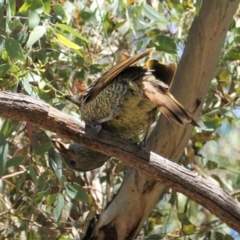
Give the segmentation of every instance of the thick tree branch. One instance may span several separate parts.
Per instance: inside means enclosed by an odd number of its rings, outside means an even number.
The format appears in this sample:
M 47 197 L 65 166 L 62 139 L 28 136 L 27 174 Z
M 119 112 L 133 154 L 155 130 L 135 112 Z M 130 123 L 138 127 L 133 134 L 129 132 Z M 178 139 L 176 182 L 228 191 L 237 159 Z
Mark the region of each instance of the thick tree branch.
M 56 133 L 64 137 L 70 138 L 75 141 L 89 148 L 117 158 L 132 166 L 140 171 L 145 175 L 155 179 L 151 182 L 149 181 L 148 189 L 152 182 L 152 189 L 156 182 L 160 182 L 176 191 L 183 193 L 188 197 L 197 202 L 209 210 L 236 231 L 240 232 L 240 204 L 232 198 L 220 188 L 212 183 L 203 179 L 192 172 L 179 165 L 159 156 L 155 153 L 142 150 L 139 146 L 130 142 L 112 135 L 104 131 L 97 134 L 94 129 L 87 127 L 85 128 L 84 123 L 79 120 L 61 112 L 51 107 L 43 101 L 24 95 L 4 92 L 0 92 L 0 116 L 16 120 L 25 121 L 29 121 L 39 125 L 45 129 Z M 131 173 L 131 177 L 135 178 Z M 128 196 L 130 200 L 132 196 Z

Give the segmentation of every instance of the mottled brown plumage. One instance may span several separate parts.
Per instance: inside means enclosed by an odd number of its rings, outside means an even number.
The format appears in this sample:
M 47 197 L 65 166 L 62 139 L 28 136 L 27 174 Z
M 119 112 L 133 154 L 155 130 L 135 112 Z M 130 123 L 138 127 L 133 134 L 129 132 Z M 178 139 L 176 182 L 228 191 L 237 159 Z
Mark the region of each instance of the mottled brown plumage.
M 92 83 L 84 96 L 80 105 L 81 119 L 91 124 L 102 124 L 103 129 L 107 130 L 125 139 L 132 139 L 139 135 L 152 121 L 153 115 L 156 115 L 157 108 L 171 121 L 177 124 L 182 125 L 186 123 L 196 124 L 192 116 L 173 96 L 169 91 L 169 85 L 171 85 L 176 71 L 176 64 L 172 63 L 168 64 L 162 64 L 155 60 L 150 60 L 146 63 L 146 67 L 136 66 L 129 66 L 141 58 L 146 56 L 151 53 L 154 49 L 149 49 L 141 54 L 133 56 L 121 62 L 104 74 L 98 79 Z
M 165 64 L 161 63 L 156 60 L 151 59 L 147 61 L 145 67 L 132 65 L 138 60 L 150 54 L 155 49 L 148 49 L 142 53 L 129 58 L 121 62 L 112 68 L 91 84 L 86 92 L 83 96 L 79 105 L 82 119 L 90 124 L 101 124 L 102 128 L 113 133 L 122 138 L 136 140 L 141 133 L 147 132 L 149 126 L 155 119 L 158 108 L 171 122 L 181 125 L 188 123 L 196 126 L 197 125 L 192 116 L 173 96 L 168 90 L 172 84 L 177 67 L 176 63 Z M 72 147 L 65 148 L 63 153 L 59 150 L 64 156 L 65 161 L 72 169 L 83 171 L 87 171 L 100 166 L 109 158 L 96 152 L 86 149 L 80 145 L 73 144 Z M 80 149 L 79 154 L 71 149 Z M 71 159 L 71 165 L 68 164 Z

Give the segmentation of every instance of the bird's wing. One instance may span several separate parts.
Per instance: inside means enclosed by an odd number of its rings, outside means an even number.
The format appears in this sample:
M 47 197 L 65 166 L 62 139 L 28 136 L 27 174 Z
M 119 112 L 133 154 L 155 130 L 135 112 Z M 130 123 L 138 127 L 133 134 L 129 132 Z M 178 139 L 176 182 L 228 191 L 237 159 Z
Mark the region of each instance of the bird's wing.
M 83 99 L 83 103 L 85 104 L 93 100 L 101 91 L 103 89 L 119 74 L 125 69 L 136 62 L 137 61 L 150 54 L 156 49 L 154 48 L 150 48 L 141 53 L 128 58 L 122 61 L 113 67 L 101 76 L 87 92 L 84 96 Z

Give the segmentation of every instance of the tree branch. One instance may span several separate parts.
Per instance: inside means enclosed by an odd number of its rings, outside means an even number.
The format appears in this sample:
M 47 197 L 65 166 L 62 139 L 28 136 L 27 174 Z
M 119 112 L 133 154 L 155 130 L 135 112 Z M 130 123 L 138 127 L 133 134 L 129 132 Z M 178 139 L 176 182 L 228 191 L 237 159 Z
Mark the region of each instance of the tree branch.
M 240 232 L 240 204 L 226 193 L 222 189 L 210 182 L 201 178 L 194 173 L 175 163 L 152 152 L 148 152 L 143 150 L 137 145 L 125 140 L 112 135 L 104 131 L 96 133 L 95 129 L 89 127 L 85 127 L 83 122 L 73 117 L 61 112 L 38 99 L 34 99 L 26 95 L 4 92 L 0 92 L 0 115 L 3 117 L 23 121 L 29 121 L 39 125 L 45 129 L 56 133 L 66 138 L 70 138 L 75 141 L 89 148 L 117 158 L 137 169 L 147 176 L 153 179 L 147 187 L 148 189 L 152 182 L 151 188 L 153 188 L 157 182 L 160 182 L 176 191 L 183 193 L 188 197 L 197 202 L 210 211 L 235 230 Z M 134 179 L 137 176 L 130 174 Z M 128 196 L 130 200 L 132 196 Z

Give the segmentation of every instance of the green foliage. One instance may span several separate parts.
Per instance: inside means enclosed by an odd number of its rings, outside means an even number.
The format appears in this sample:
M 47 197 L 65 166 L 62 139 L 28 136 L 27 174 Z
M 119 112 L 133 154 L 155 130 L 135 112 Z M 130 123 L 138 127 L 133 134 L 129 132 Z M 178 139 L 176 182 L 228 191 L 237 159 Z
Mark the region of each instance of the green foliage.
M 83 202 L 87 202 L 88 199 L 85 191 L 84 190 L 79 184 L 75 183 L 70 183 L 72 184 L 68 184 L 64 187 L 66 187 L 66 191 L 67 195 L 72 199 L 75 199 Z
M 5 172 L 6 169 L 7 157 L 8 152 L 9 148 L 8 144 L 5 138 L 1 133 L 0 135 L 0 160 L 1 158 L 0 165 L 0 177 L 2 177 Z
M 191 23 L 201 8 L 202 0 L 132 1 L 121 1 L 115 0 L 97 1 L 9 0 L 0 2 L 0 89 L 6 91 L 14 91 L 40 98 L 60 110 L 78 117 L 81 116 L 77 108 L 65 100 L 65 95 L 73 95 L 77 97 L 84 91 L 85 86 L 98 77 L 103 70 L 109 68 L 121 60 L 122 51 L 132 54 L 140 52 L 149 47 L 155 46 L 157 51 L 153 57 L 165 62 L 179 60 L 185 45 Z M 0 146 L 0 202 L 0 239 L 80 239 L 88 222 L 95 214 L 103 209 L 119 187 L 123 177 L 125 168 L 115 160 L 110 160 L 105 167 L 87 174 L 80 173 L 76 174 L 65 166 L 51 144 L 53 133 L 47 132 L 30 123 L 26 123 L 4 119 L 1 123 Z M 201 120 L 203 125 L 208 131 L 195 130 L 191 140 L 181 159 L 181 163 L 186 166 L 192 165 L 196 172 L 222 187 L 230 194 L 240 187 L 239 164 L 239 136 L 240 126 L 237 121 L 239 117 L 240 73 L 239 69 L 240 53 L 240 38 L 239 15 L 236 15 L 227 36 L 215 76 L 211 84 L 207 98 L 204 104 Z M 177 194 L 169 190 L 165 192 L 141 232 L 148 239 L 236 239 L 237 234 L 207 211 L 181 194 Z M 216 10 L 222 1 L 216 0 Z

